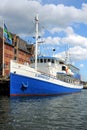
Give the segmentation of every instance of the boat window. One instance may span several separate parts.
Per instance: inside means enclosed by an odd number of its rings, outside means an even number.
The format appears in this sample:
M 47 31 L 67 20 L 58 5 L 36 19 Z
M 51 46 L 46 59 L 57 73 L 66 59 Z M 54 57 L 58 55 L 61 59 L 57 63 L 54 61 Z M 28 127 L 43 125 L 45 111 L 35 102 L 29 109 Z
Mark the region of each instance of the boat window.
M 48 59 L 48 62 L 50 62 L 50 59 Z
M 44 63 L 46 63 L 46 59 L 44 59 Z
M 59 64 L 65 64 L 61 61 L 59 61 Z
M 51 62 L 54 63 L 54 59 L 53 58 Z
M 43 59 L 40 59 L 40 63 L 43 63 Z
M 62 66 L 62 70 L 64 70 L 65 72 L 66 68 L 65 66 L 64 66 Z

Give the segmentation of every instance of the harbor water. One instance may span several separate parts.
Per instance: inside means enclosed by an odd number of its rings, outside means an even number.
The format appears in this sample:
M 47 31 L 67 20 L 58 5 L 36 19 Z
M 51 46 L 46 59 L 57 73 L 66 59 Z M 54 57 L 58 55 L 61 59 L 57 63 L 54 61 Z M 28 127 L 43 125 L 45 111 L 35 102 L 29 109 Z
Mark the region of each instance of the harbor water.
M 87 130 L 87 88 L 80 93 L 71 94 L 67 95 L 52 97 L 19 97 L 11 98 L 4 96 L 0 97 L 0 130 Z

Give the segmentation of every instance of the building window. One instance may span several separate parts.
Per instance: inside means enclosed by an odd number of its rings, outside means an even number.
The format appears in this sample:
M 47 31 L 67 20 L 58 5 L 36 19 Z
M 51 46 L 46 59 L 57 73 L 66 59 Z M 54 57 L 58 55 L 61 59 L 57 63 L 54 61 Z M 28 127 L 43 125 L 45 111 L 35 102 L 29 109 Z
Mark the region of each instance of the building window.
M 14 48 L 14 54 L 18 53 L 17 52 L 16 48 L 15 50 Z
M 14 46 L 17 46 L 17 42 L 16 43 L 15 41 Z
M 15 55 L 14 60 L 17 60 L 17 57 Z

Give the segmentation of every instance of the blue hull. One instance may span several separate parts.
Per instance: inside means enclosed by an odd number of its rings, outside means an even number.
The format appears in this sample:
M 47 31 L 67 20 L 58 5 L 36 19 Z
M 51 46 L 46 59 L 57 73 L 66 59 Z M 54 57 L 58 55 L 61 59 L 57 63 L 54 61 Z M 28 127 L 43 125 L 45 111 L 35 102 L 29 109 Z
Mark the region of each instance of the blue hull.
M 77 89 L 65 87 L 63 86 L 50 83 L 39 80 L 32 78 L 31 78 L 24 76 L 19 75 L 11 73 L 10 76 L 10 96 L 41 96 L 54 95 L 58 95 L 71 93 L 80 92 L 81 90 L 82 89 Z

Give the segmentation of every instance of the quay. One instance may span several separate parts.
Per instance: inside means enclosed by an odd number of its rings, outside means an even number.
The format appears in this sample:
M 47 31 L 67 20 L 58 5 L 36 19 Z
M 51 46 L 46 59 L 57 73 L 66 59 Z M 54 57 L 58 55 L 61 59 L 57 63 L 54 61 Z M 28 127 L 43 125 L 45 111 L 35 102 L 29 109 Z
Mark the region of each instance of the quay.
M 10 79 L 2 78 L 0 78 L 0 96 L 9 96 L 10 94 L 10 86 L 9 88 Z

